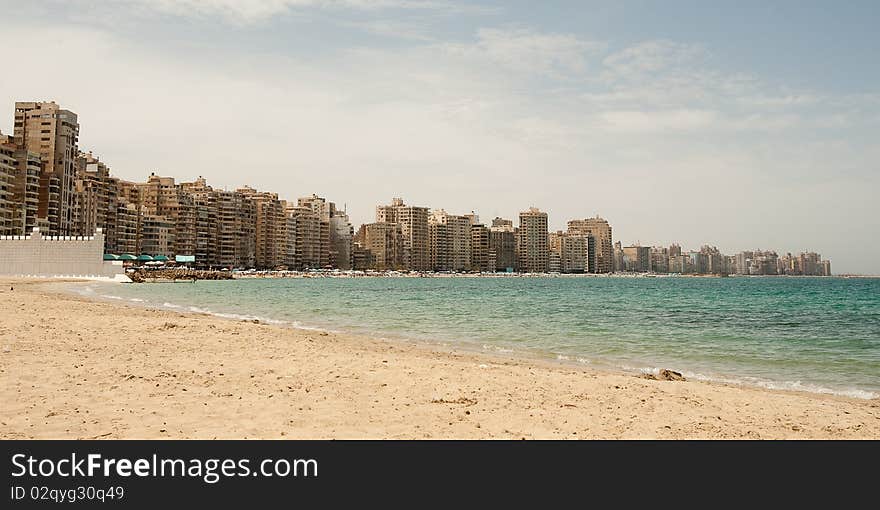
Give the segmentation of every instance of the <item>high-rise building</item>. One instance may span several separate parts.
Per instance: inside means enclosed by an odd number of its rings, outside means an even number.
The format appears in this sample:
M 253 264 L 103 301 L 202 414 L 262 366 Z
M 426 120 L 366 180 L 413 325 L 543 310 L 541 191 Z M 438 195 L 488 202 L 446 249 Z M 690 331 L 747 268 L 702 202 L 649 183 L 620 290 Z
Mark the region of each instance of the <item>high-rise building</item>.
M 43 165 L 40 155 L 14 144 L 12 138 L 0 134 L 0 173 L 5 173 L 7 177 L 7 212 L 8 222 L 7 229 L 8 235 L 25 235 L 31 233 L 33 228 L 37 226 L 37 217 L 39 198 L 39 181 Z
M 329 253 L 329 261 L 331 266 L 343 270 L 348 270 L 352 268 L 353 260 L 353 228 L 346 212 L 338 210 L 334 207 L 330 218 L 329 231 L 329 238 L 330 242 Z
M 369 254 L 366 258 L 371 264 L 370 268 L 381 270 L 394 270 L 403 268 L 403 249 L 404 241 L 401 225 L 396 223 L 377 222 L 369 224 L 362 225 L 357 236 L 359 246 Z
M 297 203 L 301 207 L 308 207 L 326 224 L 327 238 L 325 242 L 326 246 L 326 256 L 327 262 L 323 265 L 345 270 L 351 268 L 353 229 L 346 212 L 338 209 L 334 203 L 313 194 L 307 197 L 300 198 Z
M 481 224 L 473 224 L 470 229 L 471 237 L 471 253 L 470 270 L 478 272 L 494 272 L 496 268 L 495 252 L 491 247 L 491 232 L 489 228 Z
M 587 271 L 589 242 L 592 238 L 591 236 L 563 233 L 559 232 L 562 234 L 562 240 L 560 248 L 560 270 L 564 273 L 583 273 Z
M 622 270 L 632 272 L 651 272 L 651 261 L 650 248 L 637 245 L 635 246 L 622 247 L 623 255 L 623 263 Z
M 39 185 L 38 216 L 50 235 L 73 235 L 75 159 L 78 153 L 79 124 L 76 113 L 61 109 L 55 102 L 15 102 L 14 140 L 17 145 L 29 151 L 40 154 L 43 164 Z
M 196 215 L 194 199 L 181 187 L 176 185 L 173 177 L 161 177 L 152 172 L 146 183 L 139 183 L 140 193 L 140 204 L 148 214 L 165 217 L 168 223 L 172 225 L 174 239 L 170 249 L 173 255 L 194 255 L 196 240 Z
M 145 211 L 141 213 L 140 246 L 140 252 L 154 257 L 159 255 L 170 257 L 173 249 L 174 241 L 174 224 L 168 220 L 166 216 L 152 214 Z
M 568 222 L 568 233 L 573 234 L 588 235 L 593 237 L 595 247 L 593 256 L 588 254 L 589 260 L 588 266 L 591 273 L 609 273 L 614 271 L 614 264 L 615 256 L 612 235 L 612 229 L 609 223 L 604 219 L 598 217 L 576 220 L 572 220 Z
M 549 270 L 548 218 L 547 214 L 532 206 L 529 210 L 521 212 L 519 216 L 520 225 L 517 237 L 517 252 L 519 271 L 531 273 L 543 273 Z
M 432 212 L 428 219 L 429 257 L 429 269 L 436 271 L 464 271 L 470 269 L 471 249 L 471 219 L 466 216 L 461 216 L 448 214 L 445 210 L 440 209 Z
M 254 204 L 240 193 L 232 191 L 225 191 L 213 190 L 212 195 L 212 201 L 216 210 L 216 220 L 212 229 L 212 235 L 215 245 L 212 262 L 212 266 L 224 268 L 245 268 L 254 267 L 256 246 L 255 235 L 256 214 Z
M 322 221 L 321 215 L 312 208 L 307 206 L 295 206 L 288 204 L 286 211 L 288 220 L 287 229 L 291 248 L 288 252 L 288 267 L 294 269 L 324 269 L 329 263 L 329 223 Z
M 7 149 L 0 144 L 0 235 L 22 235 L 17 232 L 23 228 L 23 222 L 19 219 L 15 213 L 14 191 L 15 177 L 18 165 L 14 157 L 14 148 Z
M 391 204 L 377 206 L 376 213 L 376 223 L 392 223 L 400 225 L 403 238 L 403 264 L 406 269 L 417 271 L 425 271 L 430 269 L 428 241 L 428 221 L 429 211 L 427 207 L 407 206 L 401 198 L 394 198 Z
M 134 255 L 139 253 L 138 246 L 139 213 L 137 206 L 124 200 L 117 201 L 115 236 L 115 241 L 108 251 L 115 254 L 129 254 Z
M 652 271 L 658 273 L 669 273 L 669 252 L 667 248 L 663 247 L 653 247 L 650 249 L 651 269 Z
M 335 205 L 328 202 L 323 198 L 313 194 L 307 197 L 298 198 L 298 207 L 310 210 L 318 222 L 315 232 L 316 237 L 313 244 L 307 245 L 310 250 L 314 250 L 315 255 L 313 259 L 309 257 L 310 265 L 305 267 L 314 268 L 322 268 L 329 267 L 330 263 L 330 224 L 331 212 L 335 209 Z
M 283 201 L 279 200 L 278 194 L 269 192 L 258 192 L 252 188 L 246 186 L 236 190 L 254 204 L 255 214 L 255 266 L 260 269 L 274 269 L 287 265 L 287 218 Z
M 105 244 L 105 253 L 119 253 L 118 244 L 118 220 L 117 216 L 120 203 L 118 179 L 111 177 L 109 168 L 91 153 L 80 153 L 76 159 L 74 225 L 73 231 L 78 235 L 91 235 L 98 227 L 103 229 Z
M 490 249 L 495 253 L 495 270 L 503 272 L 512 272 L 517 270 L 516 264 L 517 262 L 516 245 L 517 247 L 516 232 L 512 220 L 500 218 L 496 217 L 493 221 L 490 230 Z
M 217 251 L 216 229 L 218 216 L 216 195 L 203 177 L 199 176 L 196 181 L 179 183 L 181 190 L 192 198 L 195 211 L 194 228 L 194 247 L 195 267 L 220 267 Z

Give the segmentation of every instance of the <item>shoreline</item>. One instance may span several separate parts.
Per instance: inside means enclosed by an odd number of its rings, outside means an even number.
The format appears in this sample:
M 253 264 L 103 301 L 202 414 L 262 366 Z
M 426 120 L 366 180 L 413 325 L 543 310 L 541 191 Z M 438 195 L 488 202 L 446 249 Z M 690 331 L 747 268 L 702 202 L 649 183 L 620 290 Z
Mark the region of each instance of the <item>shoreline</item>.
M 791 390 L 778 390 L 707 381 L 654 381 L 634 375 L 553 360 L 443 346 L 253 323 L 192 312 L 161 310 L 47 290 L 48 280 L 14 280 L 15 292 L 7 291 L 11 279 L 0 280 L 3 343 L 0 364 L 6 408 L 0 414 L 3 438 L 62 438 L 85 437 L 166 438 L 540 438 L 880 438 L 880 399 L 869 400 Z M 65 419 L 87 417 L 73 422 L 65 429 Z
M 683 375 L 689 380 L 734 387 L 739 387 L 813 395 L 829 395 L 868 401 L 880 398 L 880 394 L 868 390 L 852 388 L 846 389 L 826 387 L 815 384 L 765 379 L 744 380 L 735 375 L 714 373 L 709 375 L 673 365 L 663 366 L 641 360 L 614 361 L 600 358 L 592 359 L 574 355 L 564 355 L 551 351 L 509 346 L 494 346 L 475 341 L 455 341 L 395 335 L 388 336 L 382 333 L 367 333 L 333 329 L 327 326 L 304 325 L 299 322 L 254 315 L 231 312 L 218 312 L 184 304 L 165 302 L 161 305 L 141 300 L 103 294 L 82 293 L 72 290 L 75 285 L 91 283 L 119 283 L 104 281 L 93 280 L 86 282 L 57 282 L 58 288 L 52 290 L 68 295 L 142 309 L 149 309 L 209 316 L 225 320 L 263 323 L 305 332 L 325 332 L 359 338 L 363 340 L 389 342 L 397 344 L 422 346 L 430 350 L 467 353 L 492 357 L 517 360 L 527 363 L 543 363 L 558 367 L 591 370 L 612 374 L 639 377 L 657 376 L 662 370 L 672 370 Z M 149 283 L 172 283 L 170 280 Z M 47 289 L 53 282 L 46 282 Z

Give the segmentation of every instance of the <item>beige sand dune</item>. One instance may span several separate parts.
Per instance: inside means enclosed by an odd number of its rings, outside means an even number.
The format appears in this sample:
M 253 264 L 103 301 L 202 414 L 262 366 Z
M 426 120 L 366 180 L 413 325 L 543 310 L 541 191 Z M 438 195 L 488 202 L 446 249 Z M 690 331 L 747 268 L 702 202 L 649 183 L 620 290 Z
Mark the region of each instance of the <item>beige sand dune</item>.
M 880 402 L 804 393 L 775 391 L 694 381 L 652 381 L 626 374 L 608 373 L 548 363 L 467 352 L 445 351 L 422 345 L 389 342 L 341 334 L 327 334 L 86 300 L 47 289 L 44 284 L 17 280 L 13 292 L 7 279 L 0 288 L 0 437 L 11 438 L 689 438 L 880 438 Z

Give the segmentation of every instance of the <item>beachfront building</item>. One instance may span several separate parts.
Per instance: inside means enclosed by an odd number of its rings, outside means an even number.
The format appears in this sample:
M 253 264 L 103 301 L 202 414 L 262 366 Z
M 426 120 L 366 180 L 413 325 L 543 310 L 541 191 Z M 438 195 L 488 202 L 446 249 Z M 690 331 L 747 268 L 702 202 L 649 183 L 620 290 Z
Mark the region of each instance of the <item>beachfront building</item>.
M 181 255 L 191 256 L 195 254 L 196 234 L 196 215 L 194 198 L 178 185 L 176 185 L 173 177 L 161 177 L 152 172 L 145 183 L 139 183 L 140 195 L 140 204 L 148 214 L 165 217 L 167 222 L 172 225 L 174 240 L 168 256 Z
M 195 212 L 194 227 L 194 265 L 198 267 L 212 267 L 217 265 L 216 233 L 217 215 L 216 195 L 203 177 L 199 176 L 194 182 L 181 182 L 179 186 L 183 192 L 192 197 Z
M 652 272 L 661 273 L 669 273 L 669 252 L 667 247 L 655 247 L 650 248 L 650 263 Z
M 17 146 L 40 155 L 43 165 L 39 182 L 38 210 L 37 214 L 39 219 L 36 223 L 48 226 L 48 235 L 71 235 L 73 230 L 75 160 L 78 153 L 79 126 L 77 115 L 69 110 L 63 110 L 54 102 L 15 102 L 14 141 Z
M 331 267 L 343 270 L 348 270 L 352 269 L 353 259 L 352 260 L 353 240 L 354 234 L 352 225 L 346 212 L 347 211 L 335 209 L 335 204 L 331 203 L 331 213 L 329 225 L 329 262 Z
M 517 238 L 517 250 L 518 266 L 520 271 L 530 273 L 539 273 L 548 272 L 549 266 L 548 218 L 546 213 L 532 207 L 520 213 L 519 218 L 520 223 Z
M 629 272 L 651 272 L 651 260 L 650 247 L 636 245 L 622 248 L 623 258 L 622 270 Z
M 363 269 L 392 270 L 397 270 L 404 267 L 403 253 L 404 249 L 404 240 L 401 225 L 394 223 L 376 222 L 361 226 L 356 239 L 356 244 L 368 253 L 358 256 L 362 259 L 358 265 Z M 365 262 L 369 265 L 363 268 Z
M 216 207 L 216 222 L 212 233 L 215 244 L 215 258 L 210 265 L 222 268 L 249 268 L 254 267 L 255 257 L 255 226 L 256 216 L 254 204 L 240 193 L 232 191 L 225 191 L 213 190 L 213 196 Z
M 399 225 L 403 239 L 403 264 L 406 269 L 416 271 L 425 271 L 430 269 L 428 238 L 428 221 L 429 211 L 427 207 L 407 206 L 401 198 L 393 198 L 391 205 L 381 205 L 376 207 L 376 223 L 390 223 Z
M 570 234 L 560 231 L 549 234 L 549 240 L 551 260 L 551 272 L 572 273 L 583 273 L 587 271 L 589 242 L 592 238 L 588 236 L 577 234 Z
M 0 235 L 17 235 L 16 231 L 18 227 L 24 227 L 17 224 L 14 208 L 14 190 L 15 176 L 17 168 L 17 163 L 13 156 L 14 150 L 5 148 L 0 145 Z
M 137 206 L 121 199 L 116 203 L 114 240 L 105 244 L 105 250 L 110 253 L 117 254 L 139 254 L 138 244 L 139 214 Z
M 428 219 L 429 259 L 429 268 L 434 271 L 464 271 L 470 269 L 471 255 L 471 217 L 448 214 L 443 208 L 432 212 Z
M 254 204 L 255 218 L 254 236 L 255 242 L 255 267 L 259 269 L 276 269 L 282 266 L 286 266 L 287 258 L 287 220 L 284 201 L 279 200 L 277 193 L 265 192 L 258 192 L 253 188 L 246 186 L 236 190 Z
M 516 229 L 514 228 L 512 220 L 496 217 L 493 221 L 490 230 L 490 249 L 495 255 L 495 270 L 502 272 L 514 272 L 517 268 L 516 264 L 517 260 L 516 249 L 517 244 L 516 239 Z
M 39 181 L 43 164 L 39 154 L 29 151 L 14 144 L 13 138 L 0 134 L 0 172 L 6 173 L 7 185 L 5 212 L 8 219 L 6 235 L 25 235 L 31 232 L 37 224 L 37 215 L 39 199 Z
M 830 276 L 830 262 L 822 260 L 822 256 L 820 254 L 813 252 L 802 253 L 795 256 L 790 253 L 778 258 L 777 265 L 778 267 L 777 274 L 805 276 Z
M 160 256 L 172 257 L 174 242 L 174 224 L 168 220 L 166 216 L 151 214 L 149 212 L 143 211 L 141 215 L 141 222 L 139 236 L 140 253 L 152 256 Z
M 74 232 L 78 235 L 87 235 L 99 228 L 103 229 L 105 244 L 105 253 L 127 253 L 119 250 L 119 222 L 118 215 L 120 207 L 120 203 L 125 201 L 119 197 L 119 180 L 110 176 L 110 168 L 90 152 L 79 154 L 76 159 L 74 225 Z
M 597 216 L 594 218 L 578 219 L 569 221 L 567 225 L 567 233 L 591 236 L 594 238 L 594 248 L 593 252 L 588 254 L 588 268 L 591 273 L 609 273 L 614 271 L 615 265 L 615 256 L 612 237 L 612 229 L 607 220 Z
M 489 228 L 481 224 L 473 224 L 470 229 L 471 239 L 471 251 L 470 270 L 477 272 L 494 272 L 496 267 L 496 256 L 494 251 L 491 247 L 491 232 Z
M 322 239 L 322 251 L 326 249 L 326 262 L 324 266 L 346 270 L 351 268 L 351 256 L 353 233 L 353 228 L 345 211 L 337 208 L 334 202 L 330 202 L 315 194 L 298 199 L 298 206 L 310 208 L 313 212 L 319 216 L 321 222 L 325 223 L 326 239 Z
M 329 263 L 329 223 L 322 221 L 321 214 L 308 206 L 295 206 L 289 203 L 286 207 L 288 240 L 289 246 L 287 264 L 288 268 L 297 270 L 306 269 L 320 269 L 326 267 Z

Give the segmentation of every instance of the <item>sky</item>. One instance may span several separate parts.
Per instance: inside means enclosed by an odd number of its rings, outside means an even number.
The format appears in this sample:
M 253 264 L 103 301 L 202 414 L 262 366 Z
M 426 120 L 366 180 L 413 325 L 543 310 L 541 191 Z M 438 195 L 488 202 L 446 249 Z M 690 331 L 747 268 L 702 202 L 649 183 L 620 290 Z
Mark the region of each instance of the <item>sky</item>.
M 676 242 L 691 250 L 709 243 L 728 253 L 761 248 L 785 252 L 816 251 L 831 259 L 834 273 L 880 274 L 880 41 L 880 2 L 815 2 L 594 1 L 321 0 L 200 0 L 0 1 L 5 68 L 0 73 L 0 132 L 12 133 L 14 101 L 53 100 L 80 115 L 80 149 L 94 152 L 119 178 L 142 181 L 152 172 L 187 181 L 203 175 L 214 188 L 256 187 L 289 200 L 315 193 L 346 208 L 355 226 L 374 220 L 375 206 L 400 196 L 408 203 L 463 214 L 475 211 L 485 223 L 497 216 L 513 218 L 532 205 L 548 212 L 551 230 L 564 229 L 567 220 L 599 215 L 609 220 L 622 244 L 667 245 Z

